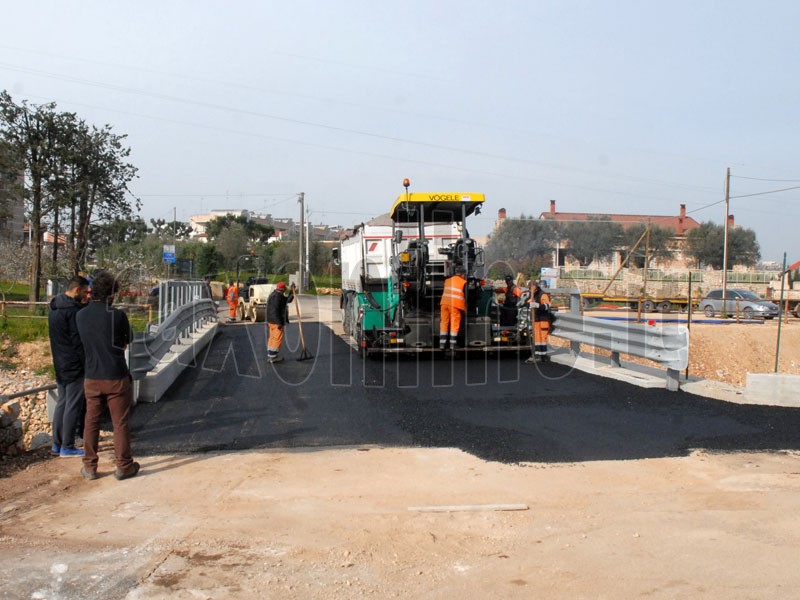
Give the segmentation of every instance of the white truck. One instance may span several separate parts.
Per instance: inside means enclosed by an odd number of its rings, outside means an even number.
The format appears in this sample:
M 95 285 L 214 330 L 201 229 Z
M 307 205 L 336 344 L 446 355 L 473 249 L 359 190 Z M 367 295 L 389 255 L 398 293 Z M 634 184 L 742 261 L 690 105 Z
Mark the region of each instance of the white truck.
M 439 305 L 446 280 L 459 267 L 465 268 L 467 309 L 461 329 L 458 351 L 485 351 L 500 348 L 529 348 L 529 327 L 524 317 L 512 327 L 499 325 L 493 287 L 484 280 L 484 252 L 468 234 L 465 218 L 479 212 L 484 199 L 483 194 L 458 192 L 406 193 L 397 198 L 390 213 L 391 224 L 359 224 L 341 243 L 341 247 L 334 250 L 334 261 L 342 267 L 342 294 L 340 303 L 344 331 L 351 336 L 361 354 L 439 352 Z

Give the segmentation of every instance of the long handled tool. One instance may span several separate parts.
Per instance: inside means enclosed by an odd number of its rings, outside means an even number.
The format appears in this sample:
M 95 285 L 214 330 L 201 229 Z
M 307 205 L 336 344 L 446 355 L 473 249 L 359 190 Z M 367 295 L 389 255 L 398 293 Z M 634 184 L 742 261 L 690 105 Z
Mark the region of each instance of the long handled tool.
M 301 314 L 299 303 L 299 299 L 295 293 L 294 303 L 295 304 L 299 330 L 302 349 L 301 354 L 296 360 L 301 361 L 313 359 L 314 357 L 308 350 L 305 343 L 302 325 Z

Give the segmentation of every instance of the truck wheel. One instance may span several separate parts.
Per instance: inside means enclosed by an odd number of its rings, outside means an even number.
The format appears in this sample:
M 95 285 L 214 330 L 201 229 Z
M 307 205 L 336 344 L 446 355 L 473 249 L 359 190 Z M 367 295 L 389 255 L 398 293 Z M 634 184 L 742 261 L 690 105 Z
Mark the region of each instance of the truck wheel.
M 349 335 L 351 331 L 350 316 L 350 296 L 348 292 L 344 292 L 342 298 L 340 302 L 341 314 L 341 320 L 343 325 L 343 329 L 345 334 Z
M 349 318 L 348 322 L 349 330 L 349 334 L 357 341 L 357 336 L 360 330 L 360 325 L 358 320 L 357 301 L 355 296 L 351 296 L 348 301 L 349 313 Z
M 642 304 L 642 311 L 645 312 L 654 312 L 656 308 L 656 306 L 654 302 L 650 300 L 645 300 Z
M 237 315 L 239 320 L 244 322 L 247 318 L 246 312 L 245 312 L 243 304 L 239 304 L 237 308 Z
M 356 326 L 354 338 L 356 343 L 357 349 L 357 353 L 360 358 L 366 358 L 366 349 L 362 343 L 363 339 L 363 334 L 362 330 L 360 326 Z
M 706 305 L 703 310 L 706 317 L 711 318 L 715 317 L 714 316 L 714 310 L 712 306 L 710 305 Z
M 660 303 L 659 303 L 657 307 L 658 311 L 662 313 L 667 313 L 671 312 L 672 308 L 672 304 L 668 301 L 664 301 Z
M 257 322 L 264 322 L 266 319 L 266 308 L 264 307 L 257 307 L 256 309 L 255 307 L 255 312 L 254 321 Z

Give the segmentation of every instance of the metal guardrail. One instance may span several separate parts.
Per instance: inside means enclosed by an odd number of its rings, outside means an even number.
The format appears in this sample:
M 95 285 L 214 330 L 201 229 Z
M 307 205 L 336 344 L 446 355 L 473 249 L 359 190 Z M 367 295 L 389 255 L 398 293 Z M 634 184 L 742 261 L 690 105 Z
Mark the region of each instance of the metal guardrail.
M 668 390 L 675 391 L 679 389 L 679 373 L 688 366 L 689 332 L 687 328 L 682 326 L 666 326 L 658 327 L 631 322 L 621 322 L 582 316 L 575 307 L 580 306 L 579 295 L 570 290 L 572 311 L 568 312 L 559 312 L 553 336 L 569 340 L 572 354 L 579 355 L 581 344 L 587 344 L 610 351 L 612 363 L 621 367 L 620 354 L 626 354 L 647 359 L 667 367 L 666 386 Z
M 212 321 L 217 322 L 217 307 L 215 302 L 209 298 L 201 298 L 174 308 L 170 315 L 159 325 L 157 331 L 136 335 L 129 348 L 130 370 L 134 380 L 144 379 L 147 373 L 162 361 L 176 343 L 189 338 L 206 324 Z
M 159 327 L 176 310 L 196 300 L 206 298 L 211 299 L 211 291 L 209 286 L 206 282 L 200 281 L 181 281 L 169 280 L 160 282 L 158 287 L 159 321 Z

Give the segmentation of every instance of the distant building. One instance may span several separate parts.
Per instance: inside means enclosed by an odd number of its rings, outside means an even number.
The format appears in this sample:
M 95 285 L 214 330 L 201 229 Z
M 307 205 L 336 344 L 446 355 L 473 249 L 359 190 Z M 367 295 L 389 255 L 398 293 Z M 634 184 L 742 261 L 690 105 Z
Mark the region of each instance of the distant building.
M 701 224 L 687 214 L 685 204 L 680 204 L 678 214 L 673 216 L 612 213 L 566 212 L 560 212 L 556 210 L 556 200 L 550 200 L 549 211 L 540 213 L 538 219 L 565 223 L 587 221 L 594 219 L 607 220 L 621 225 L 626 229 L 637 225 L 650 224 L 666 229 L 671 229 L 675 233 L 670 245 L 675 257 L 670 261 L 661 260 L 658 266 L 673 268 L 686 268 L 688 265 L 684 255 L 687 233 Z M 569 245 L 569 240 L 561 240 L 553 251 L 553 264 L 559 266 L 578 266 L 577 261 L 572 261 L 566 257 L 564 251 Z M 610 261 L 605 261 L 600 264 L 590 265 L 596 268 L 619 266 L 624 257 L 618 250 Z M 507 217 L 506 210 L 502 207 L 498 212 L 498 217 L 495 223 L 495 231 L 504 223 Z M 729 218 L 729 225 L 735 226 L 732 214 Z
M 189 224 L 192 229 L 189 237 L 201 242 L 207 242 L 208 238 L 207 229 L 208 224 L 216 218 L 228 216 L 237 217 L 243 217 L 261 224 L 275 227 L 272 216 L 270 215 L 263 215 L 244 209 L 216 209 L 207 214 L 193 215 L 189 217 Z M 291 219 L 287 220 L 291 223 Z
M 232 209 L 228 210 L 213 210 L 209 213 L 200 215 L 189 216 L 189 224 L 192 229 L 190 237 L 198 241 L 204 242 L 208 240 L 207 229 L 208 223 L 217 218 L 225 216 L 243 217 L 266 226 L 272 227 L 274 231 L 273 235 L 269 238 L 268 243 L 278 242 L 297 239 L 300 228 L 300 224 L 291 218 L 274 217 L 270 214 L 263 215 L 246 210 Z M 325 241 L 337 239 L 342 230 L 340 226 L 331 227 L 324 224 L 312 225 L 311 226 L 310 236 L 313 241 Z
M 558 222 L 585 221 L 596 218 L 618 223 L 627 229 L 631 226 L 650 223 L 665 229 L 672 229 L 677 237 L 685 237 L 686 233 L 701 225 L 693 217 L 687 217 L 685 204 L 680 204 L 680 211 L 678 216 L 649 215 L 624 214 L 610 213 L 556 212 L 556 200 L 550 200 L 550 211 L 540 213 L 539 219 L 553 220 Z
M 671 245 L 674 256 L 672 260 L 667 261 L 660 259 L 660 267 L 679 268 L 684 268 L 688 267 L 684 254 L 687 233 L 701 224 L 693 218 L 686 215 L 686 204 L 679 204 L 679 214 L 675 216 L 612 213 L 560 212 L 556 210 L 556 200 L 550 200 L 549 211 L 540 213 L 539 219 L 567 223 L 577 221 L 587 221 L 598 218 L 620 224 L 625 229 L 635 226 L 651 224 L 674 232 Z M 567 266 L 570 261 L 565 259 L 564 255 L 558 247 L 554 252 L 554 263 L 558 266 Z M 610 264 L 595 266 L 610 266 L 617 267 L 624 259 L 621 252 L 615 252 Z M 570 240 L 564 240 L 564 247 L 568 247 Z M 733 225 L 733 215 L 730 220 Z

